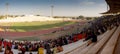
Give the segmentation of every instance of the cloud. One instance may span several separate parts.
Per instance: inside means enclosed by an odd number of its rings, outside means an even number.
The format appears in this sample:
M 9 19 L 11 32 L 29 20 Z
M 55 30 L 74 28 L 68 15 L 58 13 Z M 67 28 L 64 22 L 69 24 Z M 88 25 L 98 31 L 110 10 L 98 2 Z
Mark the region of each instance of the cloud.
M 79 4 L 84 5 L 94 5 L 96 3 L 92 1 L 84 1 Z

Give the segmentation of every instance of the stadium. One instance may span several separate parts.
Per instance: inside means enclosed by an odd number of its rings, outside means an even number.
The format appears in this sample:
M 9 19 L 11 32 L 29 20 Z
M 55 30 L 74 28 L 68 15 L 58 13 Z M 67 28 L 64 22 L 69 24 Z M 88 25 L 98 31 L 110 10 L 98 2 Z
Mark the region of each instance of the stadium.
M 101 15 L 101 16 L 88 17 L 80 15 L 81 16 L 76 15 L 78 14 L 80 9 L 77 7 L 79 7 L 77 3 L 78 1 L 69 0 L 71 1 L 67 2 L 69 1 L 56 1 L 49 3 L 51 1 L 34 1 L 32 0 L 28 1 L 30 2 L 21 0 L 22 1 L 8 1 L 7 0 L 5 1 L 1 1 L 4 2 L 0 4 L 2 7 L 2 5 L 6 7 L 4 11 L 4 9 L 1 11 L 6 12 L 3 16 L 3 12 L 0 16 L 0 54 L 119 54 L 120 46 L 120 22 L 120 1 L 118 0 L 106 0 L 102 1 L 102 2 L 105 2 L 107 10 L 106 12 L 97 13 Z M 93 3 L 93 1 L 88 1 L 86 0 L 84 1 L 79 1 L 81 4 L 79 5 L 84 5 L 80 7 L 82 8 L 86 8 L 84 6 L 88 5 L 86 10 L 87 14 L 84 15 L 92 15 L 92 13 L 89 14 L 87 11 L 88 9 L 92 7 L 94 9 L 98 7 L 93 5 L 101 2 L 101 1 L 94 1 L 97 3 Z M 37 11 L 37 16 L 36 13 L 34 11 L 35 7 L 39 7 L 37 6 L 41 6 L 40 8 L 46 9 L 44 10 L 41 9 L 41 11 L 48 13 L 44 15 L 38 15 L 39 11 Z M 45 8 L 48 6 L 46 5 L 51 5 L 50 8 L 51 13 L 50 11 L 49 17 L 47 14 L 49 13 L 49 8 Z M 19 14 L 18 15 L 13 15 L 18 13 L 11 13 L 15 11 L 19 11 L 20 12 Z M 12 7 L 14 7 L 18 8 L 18 10 L 14 10 L 14 8 L 12 11 Z M 64 9 L 59 10 L 60 8 L 56 6 L 64 7 L 62 8 Z M 33 12 L 35 13 L 33 14 L 28 14 L 29 13 Z M 29 11 L 30 8 L 34 8 L 33 9 Z M 85 13 L 81 11 L 80 14 Z M 58 16 L 60 15 L 67 15 L 65 16 Z M 19 10 L 19 6 L 21 8 L 20 10 Z M 25 14 L 23 14 L 23 9 Z M 67 11 L 65 12 L 61 13 L 63 12 L 61 11 Z M 92 5 L 92 6 L 89 7 L 89 5 Z M 77 5 L 73 5 L 73 4 L 77 4 Z M 32 6 L 29 7 L 29 4 L 30 5 Z M 73 9 L 70 7 L 74 7 Z M 96 11 L 95 14 L 97 9 L 92 12 Z M 28 11 L 29 12 L 27 13 L 27 12 L 24 11 Z M 23 7 L 25 8 L 22 8 L 21 7 L 22 6 Z M 91 8 L 89 11 L 92 10 Z M 14 3 L 12 4 L 11 5 L 12 2 Z M 38 3 L 40 2 L 41 4 Z M 62 2 L 63 4 L 60 3 Z M 11 7 L 10 9 L 8 8 Z M 71 16 L 66 16 L 69 15 Z M 75 11 L 74 9 L 75 7 Z

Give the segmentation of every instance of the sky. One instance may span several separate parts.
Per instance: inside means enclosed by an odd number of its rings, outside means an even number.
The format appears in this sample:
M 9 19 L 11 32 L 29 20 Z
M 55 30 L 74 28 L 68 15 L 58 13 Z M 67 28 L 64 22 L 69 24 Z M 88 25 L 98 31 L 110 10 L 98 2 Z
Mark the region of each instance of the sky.
M 52 4 L 54 6 L 53 11 L 53 15 L 56 16 L 81 16 L 79 15 L 88 16 L 101 16 L 101 14 L 99 14 L 107 11 L 107 6 L 105 0 L 0 0 L 0 15 L 5 15 L 7 13 L 13 15 L 25 15 L 23 14 L 28 15 L 35 15 L 37 14 L 46 16 L 50 16 L 51 14 L 51 8 Z M 6 11 L 7 7 L 6 9 L 6 3 L 10 4 L 8 6 L 8 11 Z

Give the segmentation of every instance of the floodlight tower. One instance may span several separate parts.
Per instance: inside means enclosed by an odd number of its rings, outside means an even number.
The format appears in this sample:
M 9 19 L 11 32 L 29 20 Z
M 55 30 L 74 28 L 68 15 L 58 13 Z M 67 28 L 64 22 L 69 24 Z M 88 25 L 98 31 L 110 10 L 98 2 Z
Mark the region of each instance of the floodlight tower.
M 5 17 L 7 20 L 8 16 L 8 11 L 9 3 L 7 3 L 5 4 L 6 8 L 6 13 Z M 3 30 L 5 30 L 5 35 L 7 31 L 8 31 L 9 27 L 7 27 Z M 9 25 L 11 25 L 10 23 Z
M 51 2 L 51 18 L 55 17 L 53 15 L 54 10 L 53 12 L 54 8 L 54 0 L 50 0 Z
M 53 10 L 54 6 L 52 4 L 51 6 L 51 18 L 53 18 Z
M 8 18 L 8 9 L 9 3 L 6 3 L 6 18 Z

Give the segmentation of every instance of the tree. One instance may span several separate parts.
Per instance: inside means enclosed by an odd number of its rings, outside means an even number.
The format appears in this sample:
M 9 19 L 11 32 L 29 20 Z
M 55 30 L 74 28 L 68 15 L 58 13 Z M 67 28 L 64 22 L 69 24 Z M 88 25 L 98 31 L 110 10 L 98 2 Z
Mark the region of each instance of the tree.
M 5 18 L 5 16 L 0 16 L 0 20 L 1 19 Z
M 76 18 L 78 19 L 84 19 L 84 16 L 80 15 L 80 16 Z
M 42 16 L 38 14 L 37 14 L 36 16 Z
M 87 20 L 91 20 L 93 18 L 89 17 L 86 17 Z

